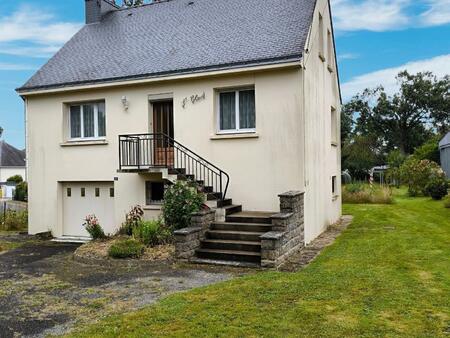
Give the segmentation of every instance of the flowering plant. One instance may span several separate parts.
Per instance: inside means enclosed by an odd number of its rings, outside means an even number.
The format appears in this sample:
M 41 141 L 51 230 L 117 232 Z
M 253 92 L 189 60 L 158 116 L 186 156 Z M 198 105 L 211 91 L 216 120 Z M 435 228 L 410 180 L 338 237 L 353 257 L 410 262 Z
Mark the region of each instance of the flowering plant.
M 88 233 L 89 233 L 94 240 L 98 239 L 102 239 L 106 238 L 106 236 L 102 228 L 96 215 L 92 214 L 85 217 L 85 223 L 83 223 L 83 225 Z

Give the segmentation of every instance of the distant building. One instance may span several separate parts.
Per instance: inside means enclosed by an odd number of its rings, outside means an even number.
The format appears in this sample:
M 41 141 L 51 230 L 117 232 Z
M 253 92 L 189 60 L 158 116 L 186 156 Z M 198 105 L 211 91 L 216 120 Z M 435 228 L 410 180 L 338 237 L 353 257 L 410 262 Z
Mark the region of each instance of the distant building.
M 7 179 L 13 176 L 18 175 L 22 176 L 23 179 L 26 180 L 26 176 L 25 151 L 16 148 L 4 141 L 0 140 L 0 185 L 1 197 L 6 198 L 12 198 L 12 194 L 14 190 L 14 188 L 11 184 L 7 184 Z
M 448 132 L 444 138 L 440 141 L 439 146 L 440 152 L 441 166 L 445 172 L 448 178 L 450 178 L 450 132 Z

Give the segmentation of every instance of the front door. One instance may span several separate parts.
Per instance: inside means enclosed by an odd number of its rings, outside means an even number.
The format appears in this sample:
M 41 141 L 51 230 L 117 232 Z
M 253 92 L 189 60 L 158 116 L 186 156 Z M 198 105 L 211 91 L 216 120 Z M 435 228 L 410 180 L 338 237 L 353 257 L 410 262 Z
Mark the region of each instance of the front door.
M 155 144 L 154 161 L 157 166 L 173 167 L 174 163 L 174 152 L 173 143 L 164 136 L 162 135 L 167 135 L 172 140 L 174 136 L 173 101 L 169 101 L 153 102 L 153 131 L 155 135 Z

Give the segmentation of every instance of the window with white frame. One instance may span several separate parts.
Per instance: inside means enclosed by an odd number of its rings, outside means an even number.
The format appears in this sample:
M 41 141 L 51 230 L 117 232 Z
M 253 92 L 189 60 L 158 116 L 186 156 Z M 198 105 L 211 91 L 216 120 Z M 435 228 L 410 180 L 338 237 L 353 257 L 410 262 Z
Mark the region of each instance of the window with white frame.
M 336 109 L 333 107 L 331 107 L 331 122 L 330 120 L 331 128 L 331 142 L 333 145 L 337 144 L 338 140 L 338 118 Z
M 323 61 L 325 61 L 324 48 L 324 42 L 325 44 L 324 37 L 324 28 L 323 17 L 319 12 L 319 25 L 318 30 L 319 30 L 318 34 L 319 40 L 319 58 Z
M 218 91 L 218 133 L 247 132 L 255 131 L 256 125 L 255 96 L 255 88 L 240 88 L 242 89 L 224 90 Z
M 94 103 L 72 104 L 71 103 L 69 111 L 69 135 L 70 139 L 93 139 L 104 138 L 106 135 L 105 102 L 96 102 Z

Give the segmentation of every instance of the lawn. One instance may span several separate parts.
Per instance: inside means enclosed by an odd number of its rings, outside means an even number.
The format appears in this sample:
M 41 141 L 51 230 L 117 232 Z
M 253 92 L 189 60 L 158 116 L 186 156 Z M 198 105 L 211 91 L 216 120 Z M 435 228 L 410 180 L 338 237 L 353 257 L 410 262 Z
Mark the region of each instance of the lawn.
M 344 205 L 344 213 L 354 215 L 354 221 L 347 230 L 308 267 L 297 273 L 263 272 L 235 279 L 231 281 L 170 296 L 157 304 L 138 311 L 105 318 L 81 331 L 74 333 L 72 337 L 448 337 L 450 333 L 450 209 L 445 209 L 442 202 L 436 202 L 426 198 L 409 198 L 398 195 L 394 205 Z

